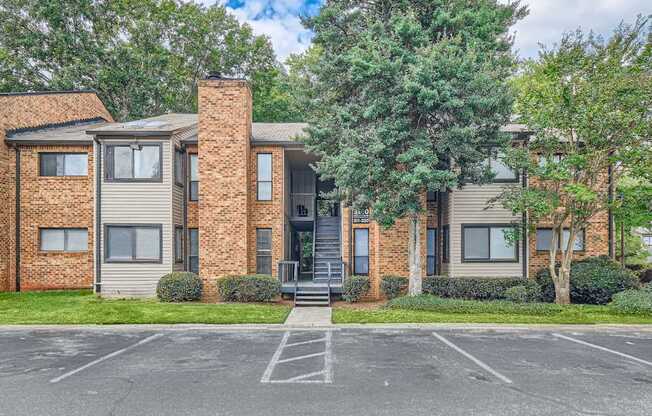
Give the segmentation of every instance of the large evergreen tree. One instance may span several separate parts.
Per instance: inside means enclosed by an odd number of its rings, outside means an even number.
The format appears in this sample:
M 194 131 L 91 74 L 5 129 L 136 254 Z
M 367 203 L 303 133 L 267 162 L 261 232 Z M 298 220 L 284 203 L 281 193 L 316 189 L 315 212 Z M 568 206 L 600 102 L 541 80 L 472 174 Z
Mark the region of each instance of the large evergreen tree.
M 506 83 L 515 65 L 509 28 L 528 12 L 518 1 L 500 2 L 493 0 L 467 1 L 463 0 L 331 0 L 326 2 L 318 15 L 306 21 L 315 34 L 314 42 L 321 51 L 318 64 L 314 66 L 316 102 L 311 117 L 310 135 L 305 141 L 308 149 L 322 158 L 317 166 L 322 178 L 332 178 L 344 198 L 355 206 L 369 206 L 374 219 L 388 228 L 399 218 L 409 218 L 409 246 L 410 294 L 421 293 L 420 226 L 419 214 L 423 209 L 424 192 L 441 191 L 471 182 L 480 183 L 491 178 L 484 161 L 488 158 L 488 147 L 503 145 L 507 138 L 500 134 L 500 127 L 509 121 L 512 105 L 510 89 Z

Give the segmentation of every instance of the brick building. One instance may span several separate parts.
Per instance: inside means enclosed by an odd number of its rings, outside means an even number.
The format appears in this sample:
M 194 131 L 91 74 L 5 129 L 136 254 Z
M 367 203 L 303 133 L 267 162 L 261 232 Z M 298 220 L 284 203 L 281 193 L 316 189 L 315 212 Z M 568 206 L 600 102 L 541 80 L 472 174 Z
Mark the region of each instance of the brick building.
M 269 273 L 282 281 L 284 292 L 329 290 L 340 293 L 343 279 L 353 274 L 368 274 L 371 281 L 371 299 L 380 297 L 379 283 L 382 275 L 408 275 L 407 221 L 400 221 L 390 229 L 384 229 L 370 219 L 368 212 L 358 212 L 322 197 L 334 184 L 320 181 L 310 166 L 316 160 L 297 139 L 306 127 L 303 123 L 252 123 L 252 97 L 247 81 L 213 77 L 199 83 L 199 114 L 169 114 L 128 123 L 114 123 L 94 93 L 0 95 L 0 134 L 4 135 L 0 157 L 0 186 L 6 202 L 0 213 L 0 286 L 1 290 L 92 287 L 106 296 L 151 296 L 160 277 L 171 270 L 193 270 L 205 280 L 206 299 L 216 299 L 215 279 L 227 274 Z M 500 207 L 488 207 L 488 201 L 506 186 L 527 185 L 525 178 L 512 172 L 498 160 L 489 161 L 496 174 L 496 183 L 424 195 L 421 237 L 422 275 L 446 275 L 454 277 L 501 277 L 528 278 L 546 262 L 550 231 L 543 227 L 534 235 L 514 245 L 504 240 L 504 231 L 520 219 Z M 579 256 L 612 254 L 611 217 L 598 215 L 576 241 Z M 528 139 L 528 132 L 522 125 L 504 126 L 518 140 Z

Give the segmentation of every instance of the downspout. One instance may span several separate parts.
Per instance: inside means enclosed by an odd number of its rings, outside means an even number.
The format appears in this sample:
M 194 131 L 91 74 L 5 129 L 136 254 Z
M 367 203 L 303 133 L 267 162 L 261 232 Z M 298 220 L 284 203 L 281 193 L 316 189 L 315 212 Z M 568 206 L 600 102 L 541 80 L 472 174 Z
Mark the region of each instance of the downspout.
M 96 218 L 95 241 L 95 266 L 96 268 L 94 290 L 95 288 L 95 293 L 101 293 L 101 235 L 102 231 L 101 212 L 101 204 L 102 162 L 102 146 L 98 138 L 94 138 L 97 149 L 95 162 L 96 166 L 96 191 L 95 195 L 96 203 Z
M 436 269 L 435 274 L 440 277 L 441 275 L 443 252 L 442 235 L 441 237 L 442 229 L 442 223 L 443 219 L 442 208 L 442 192 L 437 190 L 437 221 L 436 244 L 435 242 L 437 248 L 436 253 Z
M 21 205 L 21 180 L 20 176 L 21 170 L 20 146 L 14 146 L 15 152 L 15 161 L 16 167 L 15 186 L 16 190 L 15 205 L 15 242 L 16 246 L 15 263 L 15 288 L 16 292 L 21 292 L 21 281 L 20 277 L 21 267 L 21 258 L 20 254 L 21 250 L 21 217 L 20 213 Z
M 188 222 L 188 199 L 189 177 L 187 173 L 188 157 L 185 142 L 182 146 L 182 168 L 184 180 L 183 193 L 183 221 L 182 228 L 183 232 L 182 241 L 184 242 L 183 247 L 183 271 L 189 271 L 188 245 L 189 245 Z

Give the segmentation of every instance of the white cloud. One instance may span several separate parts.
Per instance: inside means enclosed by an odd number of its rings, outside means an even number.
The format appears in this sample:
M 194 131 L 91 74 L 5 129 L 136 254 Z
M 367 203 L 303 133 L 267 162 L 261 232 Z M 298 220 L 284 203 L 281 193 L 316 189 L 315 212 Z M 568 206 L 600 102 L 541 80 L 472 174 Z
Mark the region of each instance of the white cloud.
M 617 25 L 622 21 L 629 23 L 633 22 L 638 14 L 648 15 L 652 13 L 652 1 L 648 0 L 531 0 L 525 1 L 529 6 L 530 14 L 515 26 L 516 36 L 515 46 L 521 57 L 535 57 L 539 48 L 539 43 L 551 46 L 560 39 L 564 32 L 572 31 L 580 27 L 586 31 L 592 30 L 605 36 L 609 36 Z

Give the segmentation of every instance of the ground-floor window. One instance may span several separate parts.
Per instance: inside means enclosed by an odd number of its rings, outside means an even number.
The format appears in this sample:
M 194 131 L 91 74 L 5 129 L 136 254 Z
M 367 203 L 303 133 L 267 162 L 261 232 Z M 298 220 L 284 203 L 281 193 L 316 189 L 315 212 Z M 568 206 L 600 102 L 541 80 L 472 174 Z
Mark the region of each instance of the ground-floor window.
M 442 228 L 442 236 L 441 234 L 442 240 L 442 262 L 445 263 L 449 263 L 450 243 L 450 229 L 449 225 L 444 225 Z
M 429 228 L 427 231 L 427 275 L 432 276 L 436 274 L 436 258 L 437 236 L 437 230 L 433 228 Z
M 507 234 L 514 227 L 510 225 L 462 225 L 462 251 L 463 261 L 490 262 L 514 262 L 518 261 L 517 244 L 509 238 Z
M 175 259 L 175 263 L 183 263 L 183 226 L 175 226 L 175 237 L 174 241 Z
M 551 228 L 540 228 L 536 230 L 536 251 L 549 251 L 552 245 L 553 231 Z M 585 251 L 585 235 L 584 230 L 580 230 L 575 237 L 574 246 L 574 251 Z M 557 249 L 565 248 L 567 246 L 570 235 L 570 229 L 563 229 L 561 238 L 557 238 Z
M 158 263 L 162 262 L 162 226 L 159 224 L 147 224 L 143 225 L 107 225 L 105 229 L 105 260 L 108 262 L 135 262 Z
M 79 252 L 87 251 L 88 247 L 88 233 L 87 229 L 81 228 L 39 228 L 39 246 L 41 251 Z
M 256 231 L 256 273 L 271 275 L 272 273 L 272 230 L 268 228 L 258 228 Z
M 369 230 L 365 228 L 360 228 L 358 229 L 354 229 L 354 275 L 369 275 Z
M 199 272 L 199 233 L 197 228 L 190 228 L 189 231 L 189 271 L 198 274 Z

